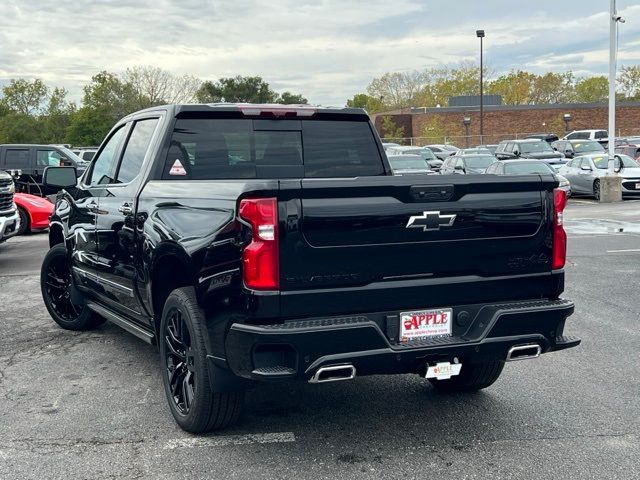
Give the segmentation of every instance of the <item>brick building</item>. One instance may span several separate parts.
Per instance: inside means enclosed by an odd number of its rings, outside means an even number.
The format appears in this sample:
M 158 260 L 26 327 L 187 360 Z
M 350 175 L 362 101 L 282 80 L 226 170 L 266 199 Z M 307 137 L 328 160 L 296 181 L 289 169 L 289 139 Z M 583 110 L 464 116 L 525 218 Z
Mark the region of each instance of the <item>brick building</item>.
M 526 136 L 526 134 L 540 132 L 550 132 L 562 137 L 567 127 L 562 117 L 567 113 L 571 115 L 568 127 L 569 131 L 581 129 L 607 129 L 608 117 L 608 109 L 606 104 L 555 104 L 553 105 L 508 105 L 488 106 L 484 107 L 484 136 L 482 143 L 496 143 L 503 139 Z M 445 107 L 441 108 L 414 108 L 376 114 L 371 116 L 376 128 L 383 138 L 387 137 L 382 124 L 383 117 L 391 117 L 396 127 L 402 128 L 404 133 L 403 137 L 413 137 L 412 143 L 438 143 L 446 141 L 463 146 L 467 140 L 466 128 L 463 123 L 464 117 L 470 117 L 469 134 L 468 142 L 472 145 L 480 143 L 479 133 L 479 107 Z M 617 136 L 640 135 L 640 102 L 618 103 L 616 110 L 616 128 Z

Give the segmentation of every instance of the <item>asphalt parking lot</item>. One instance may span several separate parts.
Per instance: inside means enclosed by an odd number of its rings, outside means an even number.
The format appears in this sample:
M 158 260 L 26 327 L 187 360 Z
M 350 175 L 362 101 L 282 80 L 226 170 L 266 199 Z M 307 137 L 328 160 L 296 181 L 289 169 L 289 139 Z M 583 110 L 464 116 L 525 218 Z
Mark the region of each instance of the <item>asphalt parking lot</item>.
M 583 338 L 581 347 L 507 365 L 501 379 L 487 391 L 466 395 L 440 395 L 418 376 L 370 377 L 324 385 L 269 386 L 249 392 L 244 415 L 238 425 L 220 433 L 197 437 L 186 434 L 175 425 L 166 405 L 155 349 L 108 323 L 88 334 L 60 330 L 49 317 L 40 298 L 38 273 L 41 259 L 48 246 L 46 233 L 15 238 L 0 246 L 0 478 L 9 478 L 365 478 L 473 478 L 640 479 L 640 280 L 640 201 L 602 206 L 587 200 L 572 200 L 565 217 L 570 240 L 565 297 L 576 302 L 576 311 L 567 324 L 566 333 Z

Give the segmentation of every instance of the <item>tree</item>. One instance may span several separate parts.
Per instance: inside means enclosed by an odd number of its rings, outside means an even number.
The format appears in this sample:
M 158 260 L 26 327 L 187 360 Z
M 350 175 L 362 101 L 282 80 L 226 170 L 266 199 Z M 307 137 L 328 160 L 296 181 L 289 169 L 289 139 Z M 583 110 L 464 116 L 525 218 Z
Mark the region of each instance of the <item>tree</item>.
M 204 103 L 217 102 L 260 103 L 273 103 L 277 98 L 278 94 L 270 89 L 268 83 L 258 76 L 250 77 L 235 76 L 237 77 L 221 78 L 217 82 L 205 81 L 198 90 L 196 96 L 199 101 Z
M 381 136 L 386 139 L 400 139 L 404 138 L 405 132 L 403 127 L 397 125 L 393 120 L 391 116 L 383 116 L 381 122 Z
M 24 79 L 12 79 L 9 84 L 2 88 L 3 97 L 2 101 L 7 108 L 14 112 L 25 115 L 36 115 L 41 113 L 49 93 L 48 88 L 41 79 L 35 79 L 31 81 Z
M 608 87 L 609 85 L 608 78 L 604 76 L 596 76 L 594 77 L 584 78 L 575 83 L 575 100 L 578 102 L 590 103 L 591 102 L 605 102 L 608 98 Z
M 487 88 L 487 93 L 501 95 L 503 103 L 509 105 L 524 105 L 532 103 L 532 92 L 535 81 L 536 75 L 525 71 L 511 71 L 509 74 L 503 75 L 494 80 L 489 82 Z
M 533 84 L 532 99 L 532 104 L 546 104 L 569 103 L 575 100 L 575 83 L 573 73 L 569 71 L 562 73 L 556 73 L 550 72 L 543 75 L 536 76 Z
M 628 100 L 640 100 L 640 65 L 636 65 L 632 66 L 623 66 L 618 77 L 618 81 L 622 92 Z
M 122 78 L 123 82 L 132 86 L 139 98 L 143 99 L 151 105 L 156 105 L 180 103 L 193 103 L 196 98 L 196 94 L 201 85 L 201 80 L 194 76 L 188 75 L 177 76 L 168 71 L 158 67 L 148 66 L 138 66 L 127 69 Z
M 287 91 L 285 91 L 277 98 L 276 103 L 283 104 L 307 104 L 308 100 L 299 94 L 293 94 Z
M 398 109 L 412 106 L 415 102 L 417 94 L 421 91 L 424 82 L 422 73 L 416 71 L 407 73 L 386 73 L 380 77 L 373 79 L 367 88 L 367 94 L 371 97 L 379 99 L 386 109 Z
M 360 93 L 354 95 L 352 99 L 347 100 L 346 107 L 355 108 L 362 108 L 366 110 L 370 114 L 379 112 L 384 111 L 385 107 L 381 100 L 370 96 L 364 93 Z
M 75 105 L 66 100 L 67 91 L 63 88 L 54 87 L 49 97 L 47 106 L 41 119 L 42 127 L 43 142 L 48 143 L 63 143 L 66 137 L 66 130 L 70 122 L 71 116 L 75 110 Z
M 13 112 L 0 117 L 0 144 L 5 143 L 41 143 L 40 123 L 35 116 L 22 113 Z

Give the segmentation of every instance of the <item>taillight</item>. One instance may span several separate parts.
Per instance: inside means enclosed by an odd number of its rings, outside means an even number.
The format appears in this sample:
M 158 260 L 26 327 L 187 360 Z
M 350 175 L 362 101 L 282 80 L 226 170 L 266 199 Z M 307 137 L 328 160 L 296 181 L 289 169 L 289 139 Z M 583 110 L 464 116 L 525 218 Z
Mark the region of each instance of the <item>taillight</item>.
M 553 230 L 552 265 L 553 270 L 564 268 L 566 261 L 567 237 L 563 227 L 563 213 L 567 202 L 566 191 L 559 189 L 554 189 L 554 196 Z
M 243 199 L 240 203 L 240 217 L 249 223 L 252 228 L 252 242 L 243 250 L 243 277 L 245 285 L 250 289 L 263 290 L 277 290 L 279 286 L 279 260 L 277 198 L 259 198 L 257 199 Z

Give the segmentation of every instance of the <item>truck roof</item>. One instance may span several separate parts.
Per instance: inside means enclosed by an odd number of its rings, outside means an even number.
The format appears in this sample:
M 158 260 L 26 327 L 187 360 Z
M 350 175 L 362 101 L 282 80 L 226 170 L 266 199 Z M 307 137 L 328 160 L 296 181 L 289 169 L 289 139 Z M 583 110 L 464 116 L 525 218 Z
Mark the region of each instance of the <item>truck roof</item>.
M 363 116 L 368 116 L 367 112 L 363 109 L 359 108 L 349 108 L 327 107 L 302 104 L 268 104 L 246 103 L 210 103 L 208 104 L 170 104 L 152 107 L 130 114 L 133 115 L 143 112 L 161 110 L 171 110 L 176 116 L 182 113 L 206 113 L 225 112 L 242 113 L 248 116 L 260 116 L 262 111 L 276 117 L 282 117 L 290 115 L 300 117 L 311 117 L 316 113 L 346 115 Z

